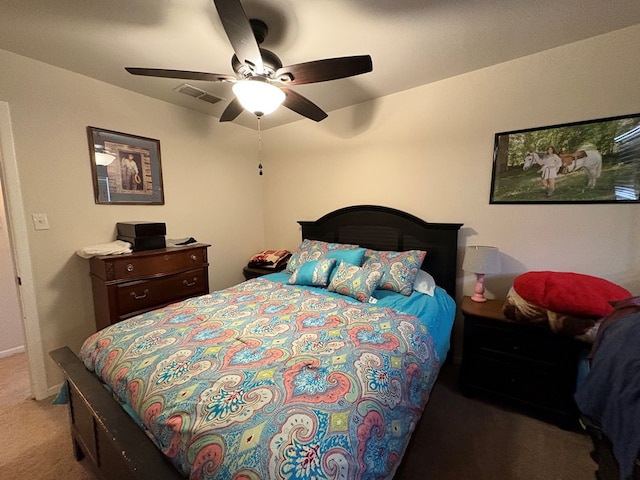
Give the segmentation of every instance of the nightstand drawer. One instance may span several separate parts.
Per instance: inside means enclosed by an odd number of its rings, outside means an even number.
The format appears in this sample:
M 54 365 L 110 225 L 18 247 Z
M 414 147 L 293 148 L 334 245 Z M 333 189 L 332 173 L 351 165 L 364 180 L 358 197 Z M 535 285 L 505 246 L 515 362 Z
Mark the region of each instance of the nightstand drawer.
M 156 308 L 160 305 L 170 303 L 194 296 L 208 293 L 208 287 L 205 278 L 207 274 L 207 270 L 203 268 L 155 279 L 122 283 L 116 286 L 116 294 L 120 318 L 126 318 L 136 313 Z
M 486 355 L 496 354 L 514 357 L 518 360 L 527 360 L 538 363 L 541 368 L 549 367 L 551 368 L 566 364 L 567 360 L 573 357 L 571 347 L 569 352 L 565 351 L 568 342 L 564 338 L 538 327 L 510 324 L 505 328 L 503 323 L 478 321 L 466 325 L 471 330 L 465 333 L 474 338 L 469 346 L 473 354 Z
M 573 394 L 575 387 L 575 382 L 571 382 L 564 378 L 551 376 L 534 368 L 528 368 L 524 366 L 515 364 L 507 364 L 488 358 L 477 357 L 467 367 L 468 380 L 467 388 L 482 391 L 514 400 L 530 405 L 551 410 L 569 410 L 573 408 Z

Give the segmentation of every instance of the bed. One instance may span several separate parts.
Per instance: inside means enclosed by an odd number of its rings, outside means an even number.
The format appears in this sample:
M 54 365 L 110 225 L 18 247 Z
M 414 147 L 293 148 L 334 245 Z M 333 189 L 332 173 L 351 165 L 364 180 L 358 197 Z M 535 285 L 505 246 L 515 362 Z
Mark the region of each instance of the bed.
M 457 235 L 461 224 L 429 223 L 392 208 L 365 205 L 342 208 L 312 222 L 300 221 L 303 242 L 337 246 L 336 258 L 300 263 L 295 272 L 304 272 L 302 266 L 331 264 L 365 249 L 364 258 L 380 261 L 379 252 L 411 259 L 414 252 L 427 251 L 420 269 L 438 285 L 427 294 L 412 290 L 403 294 L 381 288 L 370 291 L 374 304 L 330 287 L 339 284 L 344 270 L 373 277 L 370 271 L 342 261 L 327 286 L 291 284 L 292 272 L 276 273 L 135 317 L 97 332 L 84 342 L 79 358 L 67 346 L 50 353 L 65 375 L 75 458 L 88 457 L 103 478 L 162 479 L 370 478 L 391 479 L 396 474 L 449 348 L 449 337 L 455 313 Z

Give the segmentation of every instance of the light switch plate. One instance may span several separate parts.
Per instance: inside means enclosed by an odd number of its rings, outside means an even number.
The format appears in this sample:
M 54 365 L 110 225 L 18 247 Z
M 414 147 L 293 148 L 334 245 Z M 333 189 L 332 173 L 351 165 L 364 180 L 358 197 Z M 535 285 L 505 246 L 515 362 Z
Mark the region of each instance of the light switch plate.
M 47 230 L 51 227 L 49 227 L 48 219 L 46 214 L 32 214 L 32 218 L 35 230 Z

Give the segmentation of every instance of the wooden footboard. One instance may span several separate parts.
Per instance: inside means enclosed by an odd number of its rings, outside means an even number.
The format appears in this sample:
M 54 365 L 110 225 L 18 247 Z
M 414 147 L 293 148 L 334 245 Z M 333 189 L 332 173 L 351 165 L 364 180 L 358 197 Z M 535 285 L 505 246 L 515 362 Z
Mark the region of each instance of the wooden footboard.
M 67 346 L 50 352 L 51 356 L 64 373 L 69 389 L 69 410 L 71 434 L 74 454 L 78 461 L 87 456 L 103 479 L 137 480 L 177 480 L 183 478 L 142 430 L 120 406 L 97 378 L 87 370 L 78 357 Z

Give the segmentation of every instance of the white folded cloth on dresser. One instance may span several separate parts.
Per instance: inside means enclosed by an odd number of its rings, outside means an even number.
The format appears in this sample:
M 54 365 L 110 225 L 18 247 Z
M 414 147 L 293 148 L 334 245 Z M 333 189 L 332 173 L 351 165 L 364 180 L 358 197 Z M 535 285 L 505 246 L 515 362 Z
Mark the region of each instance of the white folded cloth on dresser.
M 132 252 L 132 247 L 130 243 L 119 240 L 108 243 L 85 247 L 76 251 L 77 255 L 83 258 L 90 258 L 94 256 L 105 255 L 116 255 L 130 253 Z

